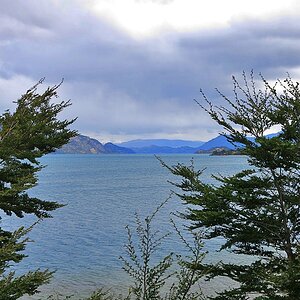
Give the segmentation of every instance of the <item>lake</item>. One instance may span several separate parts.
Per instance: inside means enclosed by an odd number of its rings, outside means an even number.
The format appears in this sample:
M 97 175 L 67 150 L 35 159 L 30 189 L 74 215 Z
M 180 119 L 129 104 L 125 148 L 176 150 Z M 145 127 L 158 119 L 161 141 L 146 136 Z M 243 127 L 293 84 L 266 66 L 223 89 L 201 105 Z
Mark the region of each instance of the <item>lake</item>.
M 45 220 L 35 226 L 29 236 L 36 242 L 29 243 L 26 249 L 27 258 L 15 267 L 18 274 L 38 268 L 56 270 L 54 277 L 50 285 L 43 287 L 41 295 L 22 299 L 37 299 L 54 292 L 66 294 L 73 294 L 77 297 L 83 297 L 98 287 L 110 287 L 114 290 L 123 292 L 128 284 L 128 278 L 122 269 L 122 264 L 118 257 L 124 254 L 124 245 L 126 241 L 126 231 L 124 227 L 128 224 L 133 227 L 135 211 L 143 217 L 153 212 L 157 206 L 168 197 L 172 188 L 168 180 L 176 181 L 175 177 L 152 155 L 65 155 L 48 155 L 41 160 L 47 167 L 39 173 L 39 185 L 30 191 L 30 194 L 45 200 L 53 200 L 67 205 L 53 212 L 53 218 Z M 247 158 L 242 156 L 176 155 L 162 155 L 161 158 L 168 164 L 184 163 L 189 165 L 192 158 L 196 167 L 200 169 L 206 168 L 202 176 L 203 181 L 212 182 L 211 174 L 233 174 L 247 167 Z M 171 212 L 183 211 L 184 207 L 176 197 L 172 197 L 165 206 L 161 209 L 153 226 L 163 233 L 171 229 L 169 220 Z M 171 235 L 162 246 L 161 252 L 154 259 L 171 251 L 184 252 L 184 248 L 176 235 Z M 31 215 L 21 219 L 4 216 L 1 225 L 5 228 L 15 228 L 20 225 L 31 225 L 35 220 Z M 213 252 L 207 259 L 218 260 L 218 253 L 214 252 L 218 245 L 218 241 L 209 243 L 205 247 Z

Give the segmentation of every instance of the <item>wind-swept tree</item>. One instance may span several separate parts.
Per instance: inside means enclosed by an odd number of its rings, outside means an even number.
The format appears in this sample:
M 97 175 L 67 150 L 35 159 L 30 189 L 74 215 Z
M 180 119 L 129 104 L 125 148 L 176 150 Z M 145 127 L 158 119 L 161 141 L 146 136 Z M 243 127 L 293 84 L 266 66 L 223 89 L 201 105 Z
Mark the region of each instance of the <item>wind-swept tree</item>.
M 37 88 L 41 81 L 37 85 L 27 91 L 16 103 L 17 107 L 14 112 L 7 110 L 0 117 L 0 209 L 8 215 L 14 215 L 21 218 L 26 214 L 32 214 L 40 218 L 51 217 L 50 212 L 62 206 L 56 202 L 42 200 L 28 195 L 27 191 L 37 185 L 37 172 L 44 168 L 37 159 L 44 155 L 52 152 L 70 140 L 77 133 L 67 128 L 76 120 L 59 120 L 57 117 L 60 112 L 70 105 L 70 101 L 54 104 L 52 99 L 57 97 L 57 90 L 59 85 L 47 88 L 43 93 L 39 94 Z M 47 270 L 43 271 L 38 270 L 29 272 L 21 276 L 17 277 L 14 272 L 9 271 L 10 264 L 19 262 L 26 256 L 22 253 L 28 240 L 25 236 L 30 229 L 20 228 L 14 232 L 3 229 L 3 223 L 0 218 L 0 300 L 7 300 L 17 299 L 25 294 L 31 295 L 36 293 L 39 286 L 48 282 L 51 277 L 52 273 Z
M 196 170 L 193 166 L 177 165 L 169 168 L 172 173 L 181 177 L 180 183 L 174 183 L 181 191 L 177 194 L 188 206 L 185 216 L 191 223 L 191 227 L 205 229 L 204 239 L 209 240 L 221 237 L 224 241 L 220 250 L 246 255 L 250 258 L 240 265 L 233 259 L 231 263 L 221 263 L 209 267 L 210 277 L 226 276 L 238 283 L 238 287 L 226 290 L 211 298 L 214 299 L 251 299 L 261 299 L 275 300 L 284 299 L 295 300 L 300 298 L 300 136 L 300 90 L 298 82 L 293 82 L 289 76 L 283 81 L 279 81 L 272 86 L 261 76 L 263 89 L 258 88 L 252 73 L 249 80 L 245 74 L 243 85 L 233 77 L 234 92 L 233 100 L 220 93 L 226 104 L 222 106 L 216 106 L 202 93 L 207 105 L 200 104 L 212 118 L 225 129 L 223 133 L 230 142 L 238 144 L 244 148 L 244 153 L 248 156 L 249 168 L 231 176 L 214 176 L 216 184 L 207 184 L 200 181 L 202 171 Z M 271 128 L 279 128 L 278 135 L 266 136 Z

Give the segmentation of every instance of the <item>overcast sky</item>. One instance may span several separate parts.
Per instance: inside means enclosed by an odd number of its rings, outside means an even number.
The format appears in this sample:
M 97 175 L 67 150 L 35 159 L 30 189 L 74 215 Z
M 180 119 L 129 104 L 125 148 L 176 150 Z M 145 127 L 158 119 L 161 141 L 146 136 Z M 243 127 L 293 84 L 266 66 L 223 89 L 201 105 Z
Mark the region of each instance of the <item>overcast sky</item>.
M 252 68 L 257 75 L 260 71 L 269 81 L 285 77 L 288 71 L 294 79 L 300 78 L 300 1 L 294 0 L 225 0 L 68 0 L 0 0 L 0 110 L 13 109 L 12 102 L 42 77 L 46 77 L 44 87 L 64 81 L 59 93 L 61 100 L 71 99 L 73 104 L 63 116 L 79 118 L 74 127 L 81 133 L 96 137 L 102 142 L 111 141 L 116 142 L 139 138 L 175 138 L 197 140 L 207 140 L 215 136 L 221 130 L 192 99 L 202 101 L 199 91 L 201 87 L 212 101 L 220 102 L 213 88 L 217 87 L 227 95 L 232 95 L 231 75 L 240 76 L 243 70 L 249 72 Z

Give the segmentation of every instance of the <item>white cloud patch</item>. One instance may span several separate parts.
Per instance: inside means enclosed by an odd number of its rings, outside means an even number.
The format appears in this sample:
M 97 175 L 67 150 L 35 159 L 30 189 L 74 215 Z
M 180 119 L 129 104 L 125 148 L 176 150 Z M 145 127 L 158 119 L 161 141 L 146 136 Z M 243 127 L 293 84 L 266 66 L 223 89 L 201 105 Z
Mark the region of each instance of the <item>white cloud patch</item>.
M 103 18 L 123 29 L 136 38 L 141 38 L 159 34 L 163 31 L 176 30 L 182 32 L 216 28 L 227 26 L 234 21 L 239 21 L 246 18 L 259 18 L 263 20 L 285 13 L 293 13 L 293 9 L 298 3 L 294 0 L 279 1 L 269 0 L 262 1 L 258 0 L 247 1 L 233 0 L 220 1 L 222 0 L 188 0 L 159 1 L 115 0 L 91 0 L 86 2 L 91 11 Z

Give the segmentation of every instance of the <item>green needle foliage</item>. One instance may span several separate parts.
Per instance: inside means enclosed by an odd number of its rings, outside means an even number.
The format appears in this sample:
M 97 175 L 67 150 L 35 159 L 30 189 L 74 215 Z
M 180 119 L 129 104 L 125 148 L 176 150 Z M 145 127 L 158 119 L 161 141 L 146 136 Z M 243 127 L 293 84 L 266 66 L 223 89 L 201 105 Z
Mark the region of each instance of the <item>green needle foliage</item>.
M 180 176 L 180 183 L 174 183 L 181 191 L 177 194 L 188 207 L 184 217 L 191 221 L 191 227 L 204 229 L 203 239 L 209 240 L 221 237 L 224 242 L 219 249 L 249 256 L 242 265 L 234 262 L 209 266 L 210 277 L 225 276 L 237 282 L 239 286 L 220 293 L 212 298 L 220 300 L 245 299 L 275 300 L 284 299 L 295 300 L 300 298 L 300 182 L 300 91 L 299 84 L 288 77 L 272 86 L 261 76 L 263 89 L 258 88 L 251 73 L 250 80 L 244 75 L 243 86 L 233 77 L 234 91 L 233 100 L 220 93 L 226 106 L 214 106 L 202 93 L 207 104 L 204 108 L 207 112 L 224 130 L 224 134 L 230 142 L 241 144 L 251 167 L 232 176 L 214 176 L 217 184 L 205 184 L 200 179 L 202 171 L 198 171 L 194 167 L 180 164 L 169 168 L 173 174 Z M 267 131 L 275 127 L 281 131 L 273 137 L 266 137 Z
M 166 299 L 171 300 L 202 300 L 206 299 L 202 292 L 200 286 L 196 287 L 200 280 L 205 278 L 207 274 L 206 268 L 203 263 L 204 258 L 206 253 L 203 250 L 202 236 L 200 233 L 190 232 L 192 236 L 192 244 L 188 242 L 179 229 L 173 219 L 171 221 L 176 232 L 180 239 L 186 247 L 189 254 L 187 257 L 183 257 L 177 254 L 177 263 L 179 267 L 175 274 L 177 279 L 172 285 Z
M 148 216 L 142 221 L 136 213 L 135 227 L 133 232 L 127 225 L 128 242 L 125 246 L 126 252 L 126 257 L 120 257 L 124 264 L 123 268 L 133 280 L 133 284 L 129 290 L 128 300 L 189 300 L 204 299 L 199 287 L 195 287 L 196 283 L 207 274 L 203 273 L 202 262 L 205 254 L 202 249 L 203 246 L 199 235 L 193 233 L 193 245 L 189 244 L 178 229 L 173 220 L 172 222 L 175 231 L 189 251 L 190 257 L 182 257 L 173 253 L 167 255 L 156 263 L 154 257 L 164 241 L 171 233 L 160 234 L 160 231 L 153 231 L 152 224 L 157 213 L 166 202 L 166 199 L 155 211 L 152 215 Z M 173 265 L 177 261 L 178 269 Z M 135 232 L 136 239 L 132 236 Z
M 160 289 L 165 285 L 166 281 L 173 274 L 168 272 L 173 262 L 173 253 L 169 254 L 156 264 L 151 263 L 151 259 L 153 255 L 161 245 L 162 241 L 171 233 L 167 233 L 160 236 L 158 232 L 152 232 L 151 223 L 158 210 L 158 208 L 152 215 L 145 218 L 144 225 L 137 213 L 135 217 L 136 226 L 135 230 L 138 240 L 138 245 L 135 246 L 132 235 L 132 231 L 127 225 L 128 242 L 125 246 L 126 252 L 128 258 L 120 257 L 124 264 L 124 269 L 134 280 L 134 285 L 131 289 L 133 294 L 137 300 L 156 300 L 161 299 L 160 293 Z
M 50 212 L 62 206 L 56 202 L 42 200 L 28 195 L 27 191 L 38 184 L 37 172 L 44 168 L 37 159 L 44 155 L 52 152 L 70 140 L 77 133 L 67 128 L 76 120 L 59 120 L 57 117 L 60 112 L 70 105 L 69 101 L 55 104 L 50 101 L 57 96 L 58 85 L 47 88 L 41 95 L 37 91 L 37 87 L 42 83 L 42 79 L 37 85 L 27 91 L 16 103 L 16 108 L 15 112 L 5 111 L 0 117 L 0 210 L 9 215 L 14 215 L 21 218 L 26 214 L 32 214 L 39 218 L 51 217 Z M 18 263 L 26 256 L 22 253 L 28 240 L 25 236 L 31 229 L 20 228 L 15 231 L 4 230 L 0 225 L 0 300 L 15 300 L 26 294 L 32 295 L 36 293 L 39 286 L 50 281 L 52 272 L 38 270 L 29 272 L 17 278 L 14 272 L 9 272 L 9 267 L 14 263 Z

